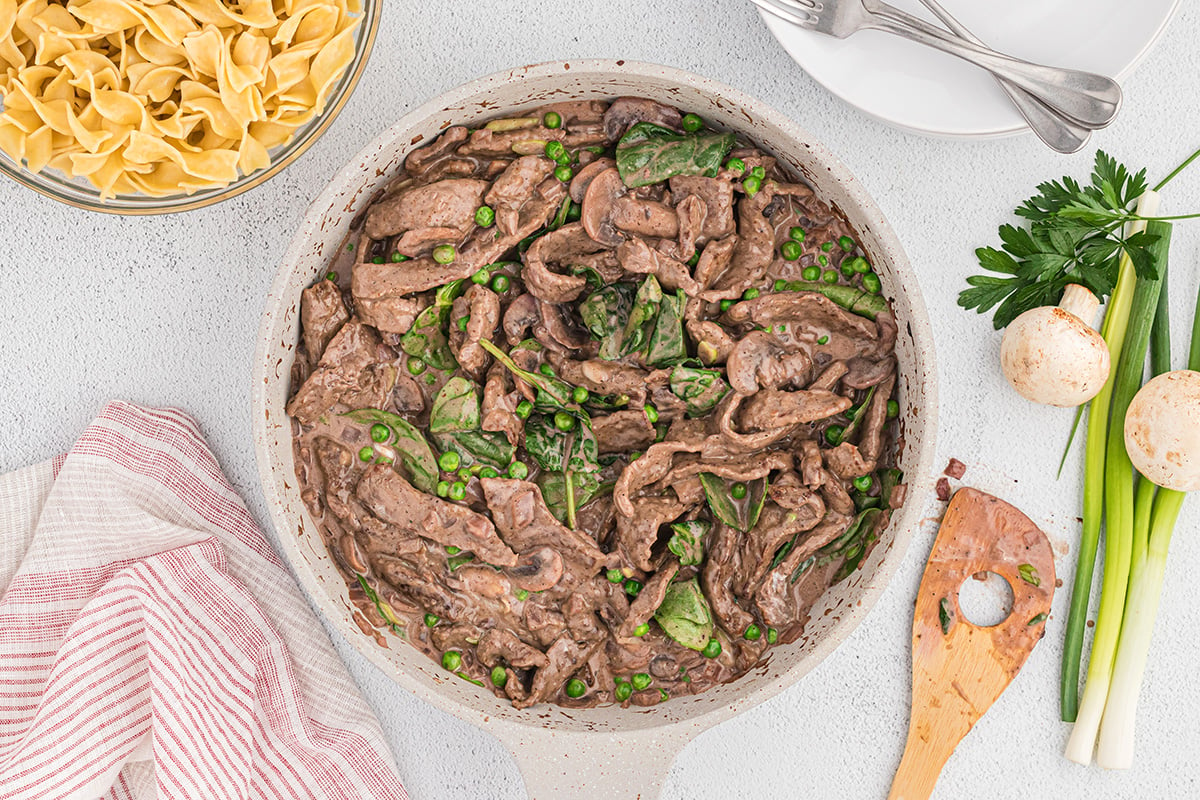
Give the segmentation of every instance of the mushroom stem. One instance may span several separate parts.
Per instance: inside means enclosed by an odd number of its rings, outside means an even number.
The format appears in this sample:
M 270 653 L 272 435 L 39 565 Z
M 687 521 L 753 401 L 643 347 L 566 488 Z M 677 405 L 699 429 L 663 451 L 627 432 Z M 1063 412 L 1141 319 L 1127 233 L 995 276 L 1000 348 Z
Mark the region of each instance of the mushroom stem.
M 1100 306 L 1100 300 L 1090 290 L 1080 284 L 1069 284 L 1065 288 L 1059 307 L 1077 317 L 1090 327 L 1095 328 L 1094 322 Z

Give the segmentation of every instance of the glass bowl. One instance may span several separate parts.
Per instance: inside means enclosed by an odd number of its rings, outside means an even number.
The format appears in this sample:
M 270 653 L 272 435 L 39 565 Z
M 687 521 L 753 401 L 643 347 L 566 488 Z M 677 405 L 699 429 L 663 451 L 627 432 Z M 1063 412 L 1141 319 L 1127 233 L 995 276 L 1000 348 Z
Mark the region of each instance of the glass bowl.
M 364 71 L 378 31 L 383 0 L 362 0 L 362 19 L 355 32 L 355 55 L 330 93 L 323 112 L 307 124 L 298 128 L 290 141 L 269 151 L 271 162 L 269 166 L 239 178 L 228 185 L 179 194 L 157 197 L 140 194 L 122 194 L 102 199 L 99 190 L 84 178 L 72 178 L 54 169 L 33 172 L 0 150 L 0 173 L 39 193 L 73 207 L 105 213 L 133 216 L 173 213 L 198 209 L 236 196 L 269 180 L 298 158 L 324 133 L 347 102 Z

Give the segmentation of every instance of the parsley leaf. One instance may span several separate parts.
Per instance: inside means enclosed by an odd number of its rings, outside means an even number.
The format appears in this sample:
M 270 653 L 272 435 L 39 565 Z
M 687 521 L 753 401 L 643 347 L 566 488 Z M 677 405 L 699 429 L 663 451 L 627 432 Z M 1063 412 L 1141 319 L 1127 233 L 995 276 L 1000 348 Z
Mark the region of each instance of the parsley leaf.
M 1147 188 L 1145 169 L 1134 173 L 1102 151 L 1097 151 L 1090 184 L 1085 186 L 1069 176 L 1039 184 L 1037 194 L 1023 202 L 1014 213 L 1028 222 L 1027 228 L 1006 224 L 998 228 L 1002 248 L 982 247 L 975 251 L 980 265 L 988 274 L 970 276 L 957 301 L 961 307 L 985 313 L 995 308 L 993 326 L 999 330 L 1029 309 L 1057 302 L 1067 284 L 1080 283 L 1104 300 L 1116 286 L 1122 254 L 1128 255 L 1138 277 L 1156 278 L 1156 270 L 1149 248 L 1159 237 L 1143 232 L 1124 237 L 1123 225 L 1134 217 L 1134 204 Z

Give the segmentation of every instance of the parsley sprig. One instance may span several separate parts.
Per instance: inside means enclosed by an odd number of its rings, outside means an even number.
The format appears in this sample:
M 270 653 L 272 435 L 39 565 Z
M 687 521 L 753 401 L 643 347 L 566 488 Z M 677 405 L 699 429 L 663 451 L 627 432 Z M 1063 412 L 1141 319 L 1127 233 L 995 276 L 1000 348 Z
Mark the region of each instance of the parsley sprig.
M 1145 169 L 1133 173 L 1101 150 L 1097 152 L 1090 185 L 1082 186 L 1071 176 L 1038 185 L 1038 193 L 1015 210 L 1016 215 L 1030 221 L 1027 228 L 1007 224 L 1000 226 L 1001 249 L 982 247 L 975 251 L 981 266 L 990 273 L 968 277 L 970 287 L 959 294 L 958 305 L 984 313 L 995 307 L 994 328 L 1001 329 L 1026 310 L 1056 303 L 1067 285 L 1073 283 L 1084 285 L 1103 300 L 1112 292 L 1118 278 L 1122 252 L 1129 256 L 1138 277 L 1157 277 L 1149 248 L 1159 237 L 1142 231 L 1126 237 L 1123 233 L 1125 223 L 1137 217 L 1132 208 L 1147 186 Z

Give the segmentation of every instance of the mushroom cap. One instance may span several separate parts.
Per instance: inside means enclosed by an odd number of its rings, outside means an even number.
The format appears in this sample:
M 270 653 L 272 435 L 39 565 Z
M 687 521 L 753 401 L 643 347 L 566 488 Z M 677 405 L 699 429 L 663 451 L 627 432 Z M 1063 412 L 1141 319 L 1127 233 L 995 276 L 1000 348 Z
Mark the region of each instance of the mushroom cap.
M 1162 374 L 1149 381 L 1134 397 L 1127 411 L 1124 424 L 1125 445 L 1132 463 L 1139 472 L 1154 483 L 1165 488 L 1183 492 L 1200 490 L 1200 371 L 1180 370 Z
M 1017 392 L 1033 402 L 1062 407 L 1077 406 L 1092 399 L 1104 386 L 1110 371 L 1110 355 L 1103 337 L 1078 317 L 1060 307 L 1047 306 L 1029 310 L 1018 317 L 1007 327 L 1001 345 L 1001 365 L 1005 377 Z

